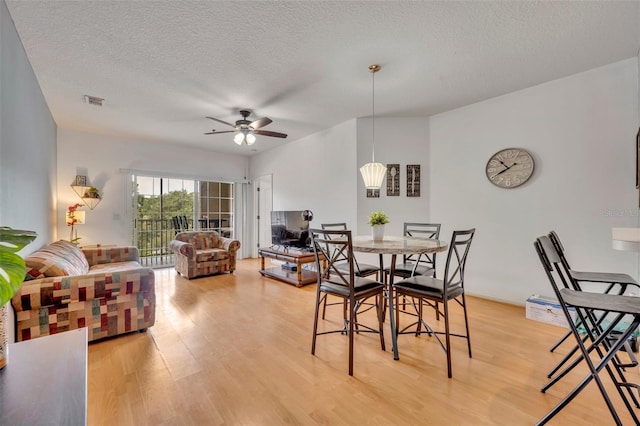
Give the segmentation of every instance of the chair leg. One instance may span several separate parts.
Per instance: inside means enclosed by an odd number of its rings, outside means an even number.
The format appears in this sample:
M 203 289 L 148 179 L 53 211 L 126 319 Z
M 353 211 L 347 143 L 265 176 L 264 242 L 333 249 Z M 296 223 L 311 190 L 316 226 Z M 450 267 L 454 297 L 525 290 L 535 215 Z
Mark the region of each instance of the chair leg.
M 418 320 L 416 330 L 416 336 L 419 336 L 421 332 L 422 325 L 423 311 L 423 300 L 422 298 L 418 298 Z
M 327 303 L 326 298 L 327 296 L 325 295 L 323 303 L 322 316 L 323 321 L 325 319 L 326 307 Z
M 612 347 L 607 352 L 595 366 L 588 354 L 589 350 L 585 346 L 580 338 L 576 338 L 583 357 L 589 369 L 589 373 L 578 386 L 536 424 L 543 425 L 549 421 L 583 390 L 591 380 L 595 380 L 602 396 L 614 420 L 617 425 L 623 425 L 614 407 L 598 374 L 612 359 L 628 337 L 632 334 L 634 328 L 638 328 L 638 319 L 636 316 L 632 327 L 629 327 L 620 340 Z M 634 412 L 630 409 L 630 413 L 637 424 L 637 419 Z M 572 327 L 572 334 L 577 334 L 577 329 Z
M 395 332 L 396 336 L 399 334 L 400 327 L 399 324 L 399 311 L 398 307 L 399 295 L 396 289 L 395 296 L 394 295 L 395 299 L 394 305 L 395 307 L 394 311 L 395 317 L 395 330 L 392 330 L 392 332 Z M 397 338 L 396 341 L 397 343 Z
M 380 295 L 376 295 L 376 308 L 378 316 L 379 324 L 379 329 L 381 345 L 381 349 L 384 351 L 386 350 L 385 345 L 383 327 L 383 316 L 381 306 L 385 305 L 384 304 L 384 296 L 385 295 L 381 294 Z
M 315 353 L 316 342 L 319 311 L 320 304 L 321 304 L 323 299 L 321 299 L 320 294 L 318 290 L 316 301 L 315 312 L 314 321 L 313 332 L 312 343 L 311 354 L 314 355 Z M 324 299 L 326 303 L 326 294 Z
M 469 358 L 472 358 L 472 353 L 470 341 L 469 325 L 468 324 L 467 306 L 465 296 L 463 292 L 462 297 L 462 304 L 464 315 L 466 333 L 466 337 L 468 345 L 468 350 Z
M 448 378 L 452 378 L 451 354 L 450 345 L 450 339 L 449 318 L 448 305 L 448 301 L 443 301 L 444 309 L 445 331 L 446 350 L 447 362 Z
M 349 338 L 349 375 L 353 377 L 353 357 L 354 335 L 354 320 L 356 307 L 352 300 L 349 303 L 349 332 L 348 330 Z

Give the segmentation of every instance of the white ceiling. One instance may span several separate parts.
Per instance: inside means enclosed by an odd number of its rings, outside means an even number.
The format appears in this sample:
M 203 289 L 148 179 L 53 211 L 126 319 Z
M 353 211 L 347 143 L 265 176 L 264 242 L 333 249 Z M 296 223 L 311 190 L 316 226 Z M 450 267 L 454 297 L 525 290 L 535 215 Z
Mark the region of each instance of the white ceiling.
M 427 116 L 638 55 L 640 44 L 640 1 L 469 1 L 61 1 L 5 0 L 54 118 L 59 127 L 124 137 L 200 147 L 216 151 L 250 155 L 333 126 L 356 117 L 372 115 L 372 80 L 367 66 L 376 63 L 382 66 L 375 79 L 376 116 Z M 238 109 L 254 110 L 253 119 L 266 116 L 274 122 L 263 129 L 290 134 L 286 140 L 262 137 L 251 147 L 234 145 L 231 134 L 204 136 L 210 129 L 229 130 L 204 116 L 211 116 L 232 122 L 240 118 Z M 107 99 L 102 109 L 84 103 L 84 94 Z

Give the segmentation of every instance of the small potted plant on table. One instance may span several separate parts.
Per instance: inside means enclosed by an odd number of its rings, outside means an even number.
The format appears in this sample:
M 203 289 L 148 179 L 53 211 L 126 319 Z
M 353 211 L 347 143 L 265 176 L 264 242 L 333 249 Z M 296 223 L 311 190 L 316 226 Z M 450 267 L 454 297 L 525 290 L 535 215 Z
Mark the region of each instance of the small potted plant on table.
M 384 224 L 389 223 L 389 219 L 385 212 L 380 211 L 376 211 L 371 213 L 369 217 L 368 223 L 371 227 L 372 233 L 372 237 L 374 241 L 379 241 L 383 240 L 384 234 Z

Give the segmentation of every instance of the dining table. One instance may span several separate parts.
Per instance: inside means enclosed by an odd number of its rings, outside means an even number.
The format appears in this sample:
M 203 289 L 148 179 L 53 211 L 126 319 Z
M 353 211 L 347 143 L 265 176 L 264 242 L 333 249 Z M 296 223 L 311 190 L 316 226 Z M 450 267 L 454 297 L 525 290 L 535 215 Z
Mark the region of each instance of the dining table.
M 354 252 L 372 253 L 379 255 L 380 272 L 381 281 L 384 273 L 384 255 L 391 255 L 390 267 L 390 275 L 387 285 L 389 320 L 391 331 L 393 354 L 395 360 L 399 360 L 393 301 L 393 285 L 397 255 L 415 255 L 439 253 L 448 249 L 448 243 L 442 240 L 414 237 L 384 236 L 382 240 L 375 240 L 370 236 L 355 236 L 352 241 L 352 248 Z

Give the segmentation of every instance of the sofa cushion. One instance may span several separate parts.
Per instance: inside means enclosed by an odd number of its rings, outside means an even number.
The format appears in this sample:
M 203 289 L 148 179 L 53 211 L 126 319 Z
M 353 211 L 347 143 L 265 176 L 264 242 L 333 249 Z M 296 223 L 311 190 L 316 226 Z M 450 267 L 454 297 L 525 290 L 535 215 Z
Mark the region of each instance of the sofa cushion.
M 138 269 L 142 267 L 138 262 L 134 261 L 123 261 L 121 262 L 98 264 L 91 266 L 89 270 L 89 274 L 100 273 L 110 273 L 124 271 L 131 269 Z
M 197 263 L 213 261 L 224 260 L 229 258 L 229 251 L 222 249 L 205 249 L 196 251 L 196 261 Z
M 216 233 L 202 232 L 194 235 L 194 240 L 193 244 L 194 244 L 197 250 L 210 249 L 219 247 L 219 238 Z
M 89 270 L 89 265 L 81 250 L 75 245 L 67 241 L 61 240 L 48 245 L 29 255 L 25 258 L 25 262 L 27 269 L 27 279 L 46 277 L 77 275 L 85 275 Z

